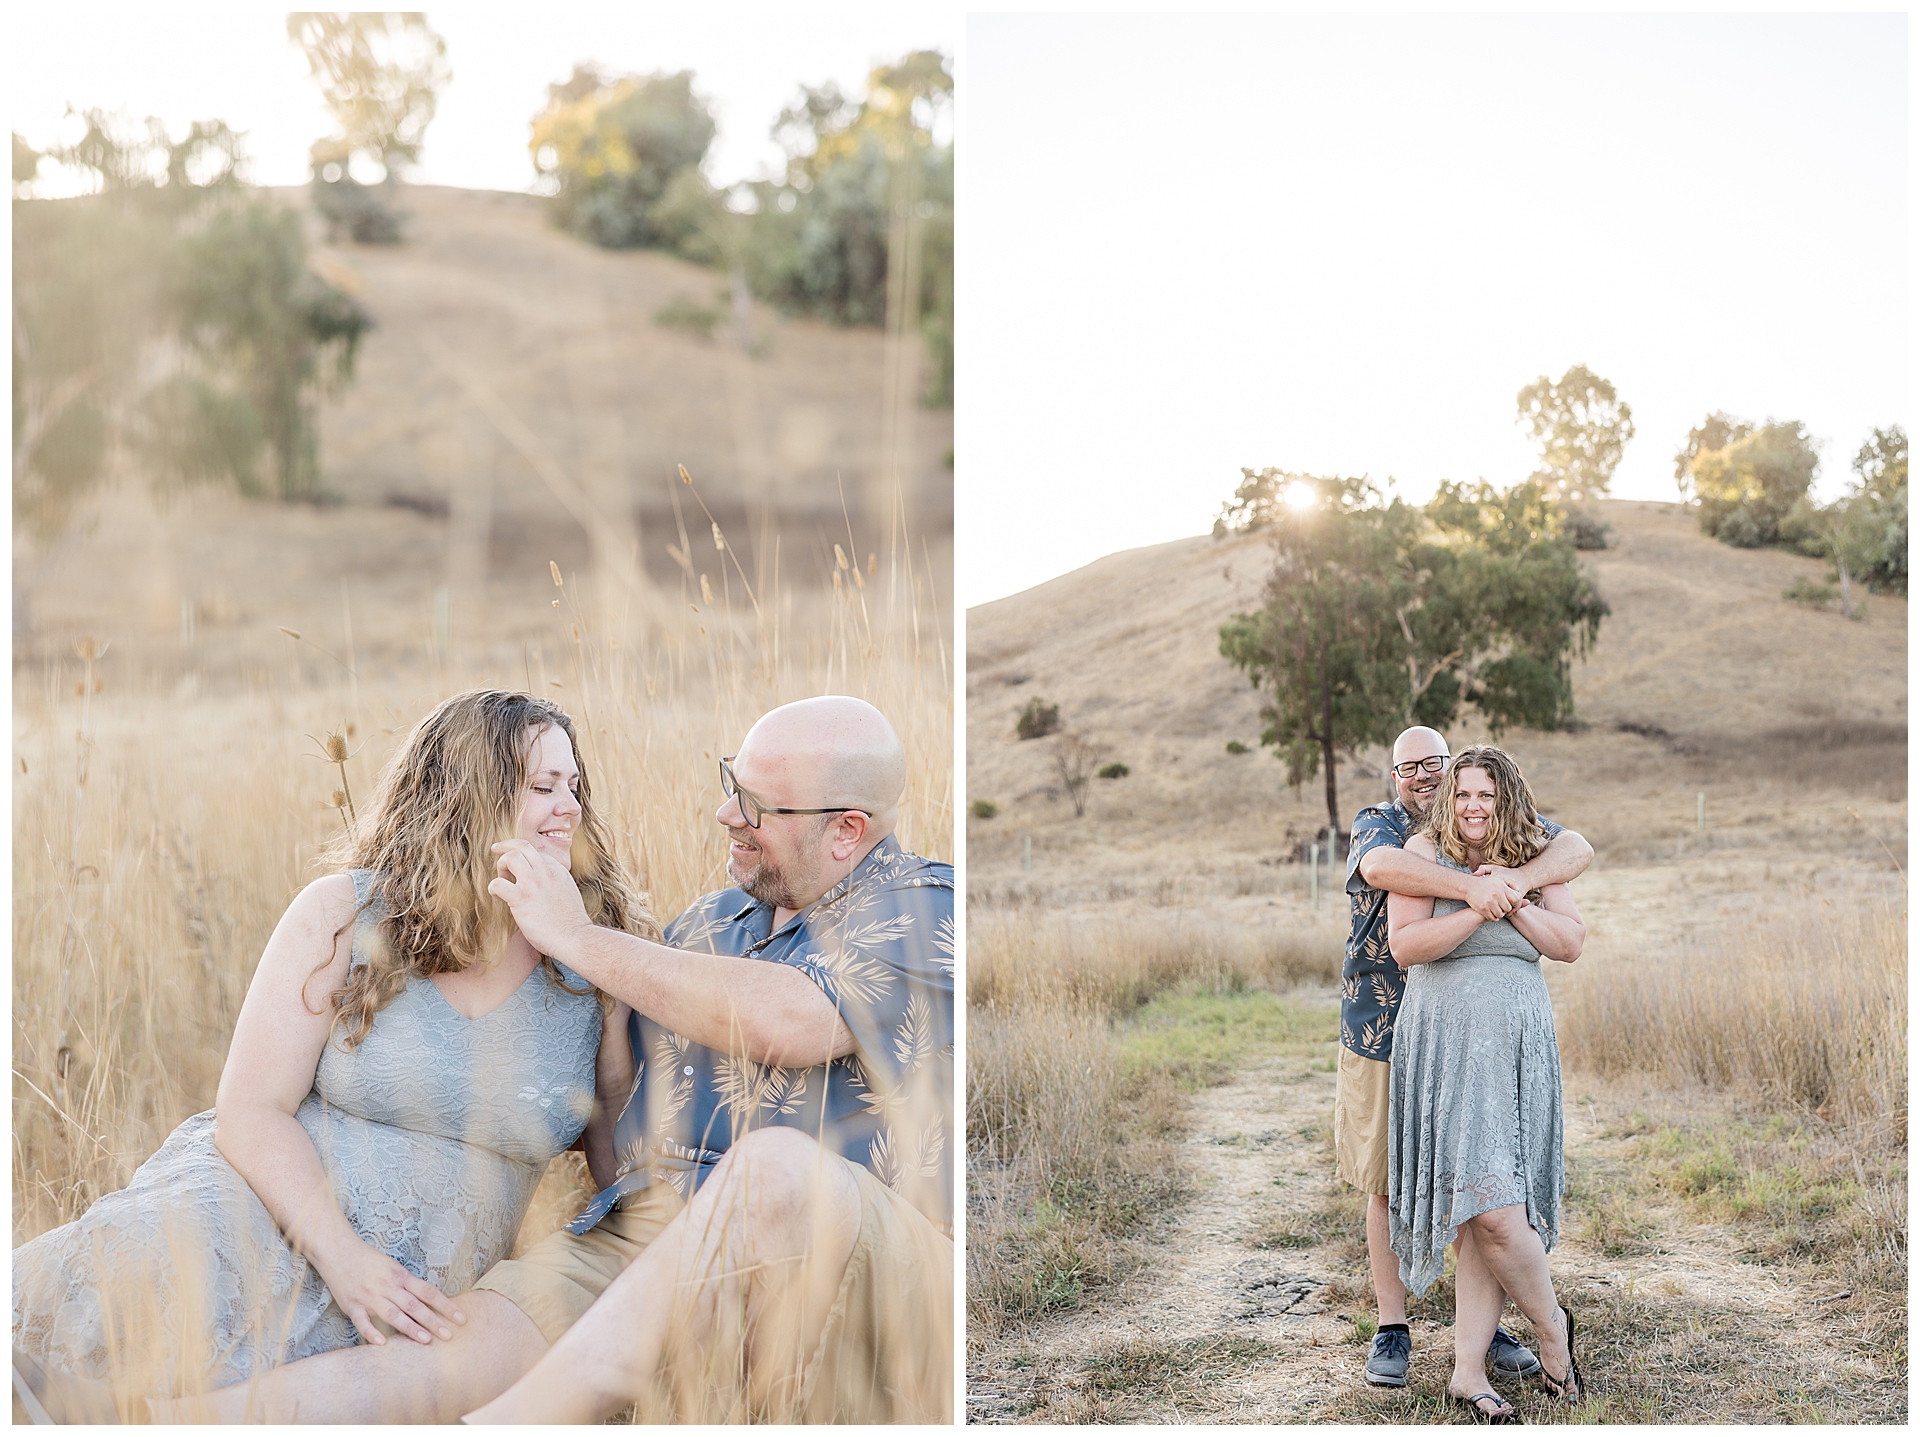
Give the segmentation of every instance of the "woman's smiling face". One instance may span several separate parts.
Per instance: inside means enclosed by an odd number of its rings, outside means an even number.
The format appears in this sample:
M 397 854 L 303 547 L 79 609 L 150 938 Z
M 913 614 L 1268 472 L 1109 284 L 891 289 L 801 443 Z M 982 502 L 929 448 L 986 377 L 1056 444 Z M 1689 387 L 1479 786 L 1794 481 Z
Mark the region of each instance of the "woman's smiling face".
M 1496 809 L 1497 791 L 1491 774 L 1482 768 L 1469 766 L 1459 770 L 1455 777 L 1454 811 L 1459 834 L 1466 843 L 1477 848 L 1486 843 Z
M 565 864 L 569 861 L 572 835 L 582 816 L 578 798 L 579 770 L 568 735 L 557 726 L 548 726 L 530 735 L 526 780 L 522 790 L 516 836 Z

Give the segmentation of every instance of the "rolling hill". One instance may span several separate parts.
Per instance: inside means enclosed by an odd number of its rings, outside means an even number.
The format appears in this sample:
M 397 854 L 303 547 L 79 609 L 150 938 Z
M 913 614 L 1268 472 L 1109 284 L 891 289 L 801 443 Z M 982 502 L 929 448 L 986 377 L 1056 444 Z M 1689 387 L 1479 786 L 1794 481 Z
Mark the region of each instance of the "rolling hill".
M 1680 506 L 1615 500 L 1602 506 L 1614 544 L 1586 558 L 1612 611 L 1588 660 L 1574 668 L 1580 732 L 1510 731 L 1502 741 L 1523 762 L 1546 811 L 1589 836 L 1601 856 L 1588 888 L 1632 883 L 1625 870 L 1679 870 L 1725 894 L 1740 891 L 1746 864 L 1773 864 L 1772 873 L 1844 872 L 1879 889 L 1896 882 L 1890 853 L 1905 859 L 1907 602 L 1874 596 L 1859 623 L 1784 601 L 1783 588 L 1822 569 L 1815 561 L 1775 552 L 1731 550 L 1706 538 Z M 967 614 L 967 799 L 995 802 L 999 815 L 967 821 L 970 900 L 1081 903 L 1207 895 L 1232 904 L 1305 884 L 1302 846 L 1326 821 L 1319 780 L 1291 793 L 1269 751 L 1259 750 L 1260 695 L 1217 654 L 1217 627 L 1256 602 L 1268 561 L 1262 537 L 1185 538 L 1113 556 Z M 1057 739 L 1018 740 L 1014 720 L 1031 697 L 1059 704 L 1061 722 L 1130 767 L 1126 778 L 1094 781 L 1087 815 L 1076 820 L 1051 760 Z M 1384 751 L 1367 751 L 1338 769 L 1344 816 L 1383 793 Z M 1449 736 L 1456 748 L 1486 735 L 1471 717 Z M 1706 794 L 1707 830 L 1697 830 L 1699 795 Z M 1232 756 L 1229 739 L 1256 751 Z
M 601 251 L 551 227 L 533 196 L 417 186 L 405 191 L 406 241 L 392 246 L 325 245 L 310 215 L 313 268 L 357 297 L 373 317 L 352 382 L 321 404 L 323 505 L 290 506 L 208 490 L 158 496 L 132 471 L 50 546 L 15 535 L 15 664 L 61 656 L 84 633 L 135 645 L 161 682 L 191 668 L 204 679 L 286 661 L 282 625 L 397 662 L 417 662 L 449 635 L 487 638 L 511 653 L 551 621 L 549 565 L 600 581 L 594 592 L 622 614 L 685 611 L 677 596 L 739 575 L 713 545 L 704 500 L 756 588 L 827 583 L 837 541 L 925 585 L 944 621 L 951 560 L 953 414 L 906 403 L 887 416 L 888 341 L 878 332 L 785 317 L 754 304 L 751 354 L 738 344 L 721 274 L 658 253 Z M 724 316 L 714 332 L 656 318 L 679 310 Z M 304 209 L 303 190 L 277 196 Z

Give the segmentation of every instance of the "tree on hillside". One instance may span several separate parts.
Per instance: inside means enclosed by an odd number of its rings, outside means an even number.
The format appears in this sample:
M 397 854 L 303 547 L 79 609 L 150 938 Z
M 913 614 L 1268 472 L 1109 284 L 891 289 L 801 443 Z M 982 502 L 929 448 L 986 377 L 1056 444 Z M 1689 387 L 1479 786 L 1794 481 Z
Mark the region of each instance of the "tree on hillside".
M 402 167 L 416 163 L 440 93 L 450 78 L 445 43 L 420 12 L 296 12 L 286 16 L 288 38 L 300 47 L 336 124 L 336 132 L 315 142 L 310 151 L 315 205 L 334 228 L 347 230 L 356 241 L 390 243 L 400 238 L 400 216 L 391 201 Z M 367 184 L 350 172 L 356 163 L 373 174 Z
M 1310 486 L 1314 499 L 1273 519 L 1275 558 L 1259 610 L 1237 615 L 1219 631 L 1220 653 L 1270 695 L 1261 712 L 1267 724 L 1260 739 L 1286 764 L 1290 787 L 1323 771 L 1329 828 L 1343 831 L 1336 786 L 1335 755 L 1391 739 L 1410 697 L 1399 615 L 1415 597 L 1400 558 L 1411 540 L 1418 516 L 1400 500 L 1381 506 L 1377 488 L 1364 478 L 1324 478 L 1273 472 L 1274 483 Z
M 1370 481 L 1263 471 L 1248 474 L 1237 501 L 1274 532 L 1275 564 L 1258 611 L 1238 615 L 1220 630 L 1220 652 L 1269 693 L 1261 742 L 1274 747 L 1294 787 L 1324 767 L 1329 825 L 1342 830 L 1334 774 L 1335 755 L 1389 740 L 1408 722 L 1449 725 L 1463 702 L 1473 704 L 1497 734 L 1510 724 L 1555 728 L 1571 717 L 1570 656 L 1585 653 L 1607 611 L 1563 531 L 1559 506 L 1541 485 L 1529 482 L 1503 494 L 1486 485 L 1446 484 L 1424 510 L 1382 497 Z
M 689 258 L 711 261 L 720 255 L 711 230 L 713 211 L 722 205 L 699 171 L 717 130 L 706 101 L 694 92 L 692 71 L 637 76 L 608 74 L 591 65 L 577 65 L 567 83 L 549 86 L 549 106 L 534 119 L 530 144 L 537 168 L 553 189 L 556 220 L 565 228 L 591 242 L 609 248 L 649 247 L 690 250 Z
M 1879 592 L 1907 593 L 1907 440 L 1903 429 L 1897 425 L 1887 430 L 1876 430 L 1851 461 L 1856 479 L 1840 497 L 1828 505 L 1817 505 L 1804 494 L 1780 526 L 1783 534 L 1828 559 L 1838 586 L 1842 612 L 1849 618 L 1856 617 L 1853 585 L 1858 581 Z
M 934 141 L 936 118 L 952 100 L 951 62 L 937 51 L 918 51 L 872 71 L 866 97 L 852 100 L 833 85 L 805 87 L 772 131 L 788 155 L 783 181 L 753 186 L 756 204 L 747 263 L 754 288 L 783 308 L 845 324 L 883 325 L 923 335 L 932 365 L 922 398 L 931 405 L 952 402 L 953 251 L 953 150 Z
M 1675 456 L 1675 480 L 1684 500 L 1690 501 L 1692 494 L 1692 464 L 1702 452 L 1724 449 L 1727 445 L 1752 433 L 1752 424 L 1729 415 L 1722 411 L 1715 411 L 1707 416 L 1701 424 L 1689 430 L 1686 441 Z
M 350 364 L 355 339 L 371 322 L 352 300 L 308 273 L 297 217 L 241 190 L 235 179 L 242 160 L 239 137 L 220 121 L 197 122 L 176 142 L 158 121 L 130 122 L 89 110 L 82 138 L 51 153 L 55 160 L 91 171 L 99 193 L 74 200 L 17 202 L 13 230 L 13 503 L 16 522 L 41 533 L 58 530 L 93 489 L 119 472 L 233 481 L 248 491 L 276 488 L 289 498 L 312 491 L 311 393 Z
M 1407 560 L 1416 575 L 1427 575 L 1418 604 L 1404 622 L 1412 655 L 1458 656 L 1444 663 L 1417 697 L 1409 716 L 1440 729 L 1454 721 L 1460 701 L 1473 704 L 1497 737 L 1508 725 L 1554 730 L 1573 718 L 1571 659 L 1585 656 L 1610 608 L 1579 564 L 1559 506 L 1541 485 L 1531 480 L 1503 493 L 1484 482 L 1470 485 L 1446 481 L 1422 511 L 1429 526 Z
M 1876 429 L 1851 462 L 1858 481 L 1851 500 L 1864 508 L 1873 538 L 1864 551 L 1860 577 L 1872 587 L 1905 596 L 1907 592 L 1908 502 L 1908 439 L 1903 427 L 1896 425 L 1884 430 Z
M 1549 496 L 1569 505 L 1579 505 L 1605 496 L 1626 444 L 1635 434 L 1630 407 L 1620 399 L 1611 383 L 1582 365 L 1574 365 L 1555 381 L 1543 375 L 1517 393 L 1518 419 L 1540 447 L 1540 466 L 1532 478 Z
M 1715 448 L 1700 447 L 1687 464 L 1687 485 L 1703 531 L 1734 547 L 1749 548 L 1772 546 L 1795 536 L 1782 533 L 1782 525 L 1804 499 L 1819 463 L 1817 454 L 1801 422 L 1768 422 L 1755 430 L 1741 424 L 1730 425 L 1724 432 L 1748 429 Z

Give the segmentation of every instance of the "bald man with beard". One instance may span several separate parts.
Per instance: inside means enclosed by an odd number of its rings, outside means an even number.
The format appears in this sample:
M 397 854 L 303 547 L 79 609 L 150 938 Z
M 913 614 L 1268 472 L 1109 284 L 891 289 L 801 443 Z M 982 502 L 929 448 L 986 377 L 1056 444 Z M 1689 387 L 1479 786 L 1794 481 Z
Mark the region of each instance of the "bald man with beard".
M 591 981 L 627 1009 L 632 1066 L 601 1089 L 622 1107 L 610 1153 L 587 1154 L 600 1192 L 579 1217 L 457 1298 L 464 1322 L 450 1340 L 357 1347 L 296 1363 L 179 1417 L 284 1421 L 596 1422 L 640 1402 L 652 1416 L 718 1421 L 952 1422 L 953 868 L 905 852 L 893 836 L 907 773 L 901 743 L 884 715 L 862 700 L 833 696 L 793 702 L 765 714 L 719 767 L 732 887 L 697 900 L 665 930 L 666 946 L 589 923 L 567 869 L 521 840 L 495 845 L 500 873 L 490 886 L 535 948 Z
M 1394 1022 L 1405 988 L 1405 977 L 1387 945 L 1386 893 L 1461 900 L 1490 922 L 1503 917 L 1528 891 L 1579 877 L 1594 855 L 1583 837 L 1541 818 L 1550 845 L 1521 870 L 1484 867 L 1471 876 L 1404 852 L 1405 841 L 1423 823 L 1450 755 L 1445 737 L 1431 727 L 1413 726 L 1400 733 L 1391 751 L 1391 801 L 1362 809 L 1352 824 L 1346 884 L 1353 914 L 1345 958 L 1334 1123 L 1337 1176 L 1368 1195 L 1366 1235 L 1377 1308 L 1376 1333 L 1364 1368 L 1367 1383 L 1378 1386 L 1406 1386 L 1411 1350 L 1405 1290 L 1389 1239 L 1388 1174 L 1388 1089 Z M 1522 1377 L 1540 1369 L 1537 1357 L 1498 1326 L 1488 1353 L 1493 1372 Z

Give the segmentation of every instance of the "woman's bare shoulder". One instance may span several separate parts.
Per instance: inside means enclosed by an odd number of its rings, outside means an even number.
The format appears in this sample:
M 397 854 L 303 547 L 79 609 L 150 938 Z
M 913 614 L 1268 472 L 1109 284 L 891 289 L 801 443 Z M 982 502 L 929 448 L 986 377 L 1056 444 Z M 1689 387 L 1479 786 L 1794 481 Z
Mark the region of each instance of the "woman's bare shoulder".
M 297 912 L 336 929 L 345 924 L 352 917 L 358 901 L 353 876 L 343 872 L 325 876 L 315 880 L 302 889 L 289 906 L 289 915 Z
M 1432 838 L 1426 834 L 1417 834 L 1408 838 L 1402 846 L 1405 852 L 1430 860 L 1437 860 L 1437 848 Z
M 348 947 L 340 941 L 351 927 L 358 902 L 353 878 L 345 872 L 316 879 L 296 894 L 284 912 L 262 961 L 284 954 L 287 963 L 307 971 L 325 953 L 332 952 L 337 959 Z

